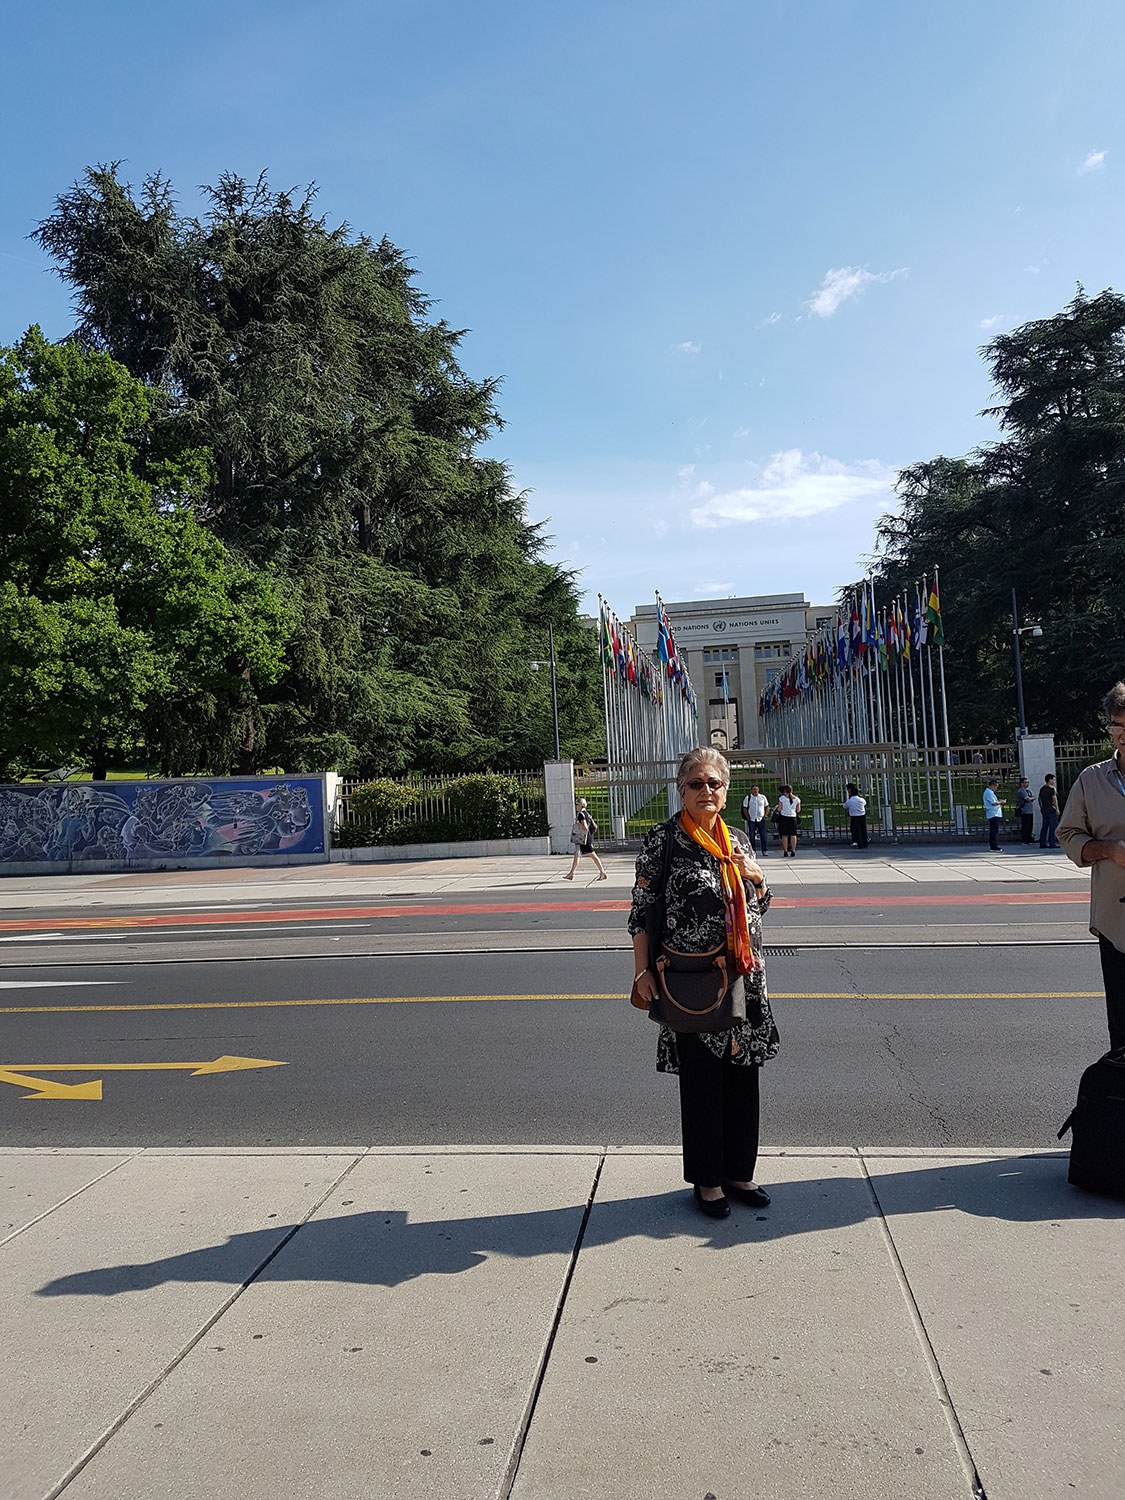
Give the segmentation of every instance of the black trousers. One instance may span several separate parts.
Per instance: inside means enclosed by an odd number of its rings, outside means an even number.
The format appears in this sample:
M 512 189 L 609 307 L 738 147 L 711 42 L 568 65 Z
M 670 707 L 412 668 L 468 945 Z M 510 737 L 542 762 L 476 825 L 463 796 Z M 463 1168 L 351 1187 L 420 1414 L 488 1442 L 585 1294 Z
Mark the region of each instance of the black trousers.
M 1000 847 L 1000 841 L 999 837 L 1000 833 L 1002 819 L 999 817 L 992 817 L 987 819 L 989 839 L 989 848 L 997 851 Z
M 1020 815 L 1021 831 L 1021 842 L 1025 844 L 1031 844 L 1033 841 L 1033 829 L 1034 815 L 1031 813 L 1024 813 Z
M 696 1035 L 680 1032 L 675 1036 L 678 1056 L 684 1179 L 704 1187 L 716 1187 L 725 1180 L 753 1181 L 759 1145 L 759 1065 L 734 1065 L 728 1054 L 718 1059 Z
M 851 816 L 850 821 L 851 840 L 860 848 L 868 848 L 868 828 L 866 815 Z
M 1125 1047 L 1125 954 L 1120 951 L 1103 935 L 1099 935 L 1100 956 L 1106 997 L 1108 1028 L 1111 1049 Z

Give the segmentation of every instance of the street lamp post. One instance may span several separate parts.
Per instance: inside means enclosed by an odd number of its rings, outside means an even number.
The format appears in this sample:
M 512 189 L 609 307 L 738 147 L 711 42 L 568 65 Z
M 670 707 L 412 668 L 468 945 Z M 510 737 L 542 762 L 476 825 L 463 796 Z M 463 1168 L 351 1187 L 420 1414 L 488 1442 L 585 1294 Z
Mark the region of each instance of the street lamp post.
M 561 760 L 561 753 L 558 709 L 556 663 L 553 630 L 553 624 L 549 624 L 549 662 L 534 660 L 529 664 L 532 671 L 537 671 L 544 666 L 549 666 L 555 757 L 556 762 Z
M 1012 632 L 1013 640 L 1018 721 L 1017 738 L 1024 738 L 1027 733 L 1025 714 L 1020 647 L 1020 635 L 1025 632 L 1038 639 L 1043 633 L 1041 627 L 1037 625 L 1020 626 L 1018 620 L 1016 593 L 1014 586 L 1011 591 Z

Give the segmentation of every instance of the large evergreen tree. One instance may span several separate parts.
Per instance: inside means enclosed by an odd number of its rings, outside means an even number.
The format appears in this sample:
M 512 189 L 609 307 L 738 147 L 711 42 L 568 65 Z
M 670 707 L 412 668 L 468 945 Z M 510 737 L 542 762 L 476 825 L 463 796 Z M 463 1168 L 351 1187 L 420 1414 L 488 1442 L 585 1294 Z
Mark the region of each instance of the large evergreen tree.
M 591 753 L 599 722 L 595 652 L 578 621 L 574 579 L 543 561 L 544 539 L 532 525 L 503 465 L 477 451 L 499 427 L 495 381 L 470 379 L 458 364 L 459 333 L 433 316 L 405 256 L 393 245 L 329 225 L 314 213 L 312 191 L 291 195 L 227 174 L 208 193 L 203 217 L 181 213 L 166 179 L 152 176 L 135 195 L 112 165 L 90 169 L 36 232 L 75 291 L 79 340 L 109 352 L 168 399 L 163 438 L 173 449 L 199 444 L 214 453 L 213 480 L 197 501 L 199 518 L 238 553 L 284 577 L 296 619 L 286 675 L 259 705 L 265 737 L 241 763 L 391 772 L 409 766 L 506 766 L 540 759 L 550 744 L 527 671 L 553 622 L 566 668 L 559 676 L 566 753 Z
M 1125 570 L 1125 299 L 1109 290 L 1089 299 L 1081 290 L 1063 312 L 997 337 L 982 350 L 1002 399 L 988 412 L 999 420 L 1001 438 L 965 459 L 940 458 L 914 465 L 900 474 L 901 511 L 881 522 L 877 579 L 881 589 L 896 590 L 940 564 L 951 725 L 955 739 L 1010 738 L 1015 715 L 1010 591 L 1015 587 L 1021 620 L 1041 622 L 1043 637 L 1027 644 L 1022 658 L 1028 726 L 1065 736 L 1096 736 L 1101 698 L 1109 684 L 1125 675 L 1125 618 L 1120 599 Z
M 76 761 L 103 775 L 108 757 L 146 754 L 168 774 L 223 768 L 241 754 L 253 754 L 262 737 L 255 699 L 282 671 L 287 615 L 268 574 L 242 563 L 194 518 L 191 501 L 208 486 L 211 465 L 207 453 L 159 451 L 153 441 L 164 400 L 104 353 L 49 344 L 35 328 L 14 349 L 0 349 L 0 779 L 23 774 L 31 764 Z

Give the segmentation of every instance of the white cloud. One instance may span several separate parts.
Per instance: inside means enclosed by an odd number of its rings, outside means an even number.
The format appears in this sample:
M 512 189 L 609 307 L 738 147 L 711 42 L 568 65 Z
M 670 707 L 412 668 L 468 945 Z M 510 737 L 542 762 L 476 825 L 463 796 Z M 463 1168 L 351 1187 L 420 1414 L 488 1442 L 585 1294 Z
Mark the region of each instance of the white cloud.
M 872 273 L 863 268 L 855 267 L 843 267 L 827 271 L 821 286 L 807 304 L 814 315 L 823 318 L 831 317 L 845 301 L 862 293 L 867 286 L 873 283 L 886 283 L 900 276 L 908 276 L 908 268 L 901 268 L 888 272 Z
M 1088 153 L 1077 169 L 1078 175 L 1086 175 L 1101 169 L 1105 164 L 1108 154 L 1107 150 L 1096 150 Z
M 808 517 L 837 509 L 854 501 L 883 497 L 889 505 L 897 471 L 873 459 L 848 465 L 815 452 L 806 454 L 797 448 L 773 454 L 755 485 L 715 493 L 711 484 L 698 484 L 694 496 L 701 502 L 689 514 L 694 527 L 712 529 L 752 522 L 775 522 Z
M 684 353 L 691 355 L 695 355 L 701 352 L 702 346 L 700 343 L 688 340 L 680 343 L 674 346 L 674 352 Z
M 1004 315 L 993 315 L 980 320 L 980 328 L 987 331 L 995 329 L 1000 326 L 1004 319 Z
M 683 482 L 689 481 L 693 476 L 695 472 L 695 464 L 685 464 L 677 470 L 677 478 Z
M 741 426 L 736 429 L 732 435 L 733 438 L 740 439 L 749 436 L 751 432 L 750 428 L 746 426 Z
M 760 326 L 772 326 L 782 321 L 782 315 L 775 311 L 765 318 Z
M 730 581 L 713 581 L 709 580 L 696 584 L 693 597 L 702 598 L 730 595 L 734 590 L 734 583 Z

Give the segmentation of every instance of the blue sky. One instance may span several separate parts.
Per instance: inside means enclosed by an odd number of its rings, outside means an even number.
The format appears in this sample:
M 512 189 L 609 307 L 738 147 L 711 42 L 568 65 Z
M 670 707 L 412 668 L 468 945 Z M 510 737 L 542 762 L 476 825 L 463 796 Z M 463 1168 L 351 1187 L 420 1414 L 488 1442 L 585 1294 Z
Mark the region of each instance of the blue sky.
M 67 293 L 27 235 L 87 163 L 123 157 L 131 181 L 160 168 L 194 209 L 197 184 L 268 168 L 275 187 L 318 182 L 323 213 L 404 247 L 442 315 L 467 333 L 462 362 L 474 376 L 501 375 L 504 429 L 492 444 L 554 539 L 553 556 L 580 570 L 588 601 L 600 590 L 623 616 L 658 589 L 669 599 L 800 590 L 819 603 L 859 572 L 898 467 L 942 453 L 963 454 L 994 434 L 979 412 L 991 397 L 978 347 L 994 333 L 1062 309 L 1080 280 L 1091 294 L 1118 282 L 1125 213 L 1121 98 L 1125 9 L 1117 0 L 947 0 L 929 8 L 877 1 L 571 0 L 565 6 L 525 0 L 416 0 L 406 7 L 372 0 L 190 0 L 182 6 L 55 0 L 7 10 L 2 33 L 10 68 L 4 89 L 5 191 L 0 207 L 0 341 L 11 342 L 34 320 L 56 337 L 71 326 Z

